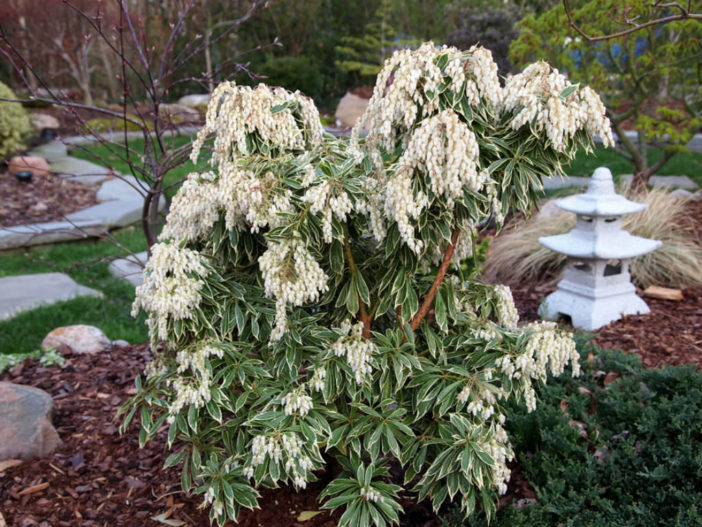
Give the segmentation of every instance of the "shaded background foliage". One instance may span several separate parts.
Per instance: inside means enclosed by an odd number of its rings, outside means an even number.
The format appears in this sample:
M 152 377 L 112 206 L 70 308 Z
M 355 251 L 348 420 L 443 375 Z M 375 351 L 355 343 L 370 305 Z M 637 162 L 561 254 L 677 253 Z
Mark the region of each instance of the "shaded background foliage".
M 228 21 L 245 12 L 252 2 L 248 0 L 198 0 L 171 45 L 176 54 L 186 54 L 197 44 L 212 39 L 208 66 L 201 58 L 187 62 L 172 75 L 177 78 L 168 95 L 173 101 L 184 94 L 207 92 L 214 85 L 234 75 L 238 83 L 253 84 L 263 81 L 290 89 L 299 89 L 315 99 L 316 105 L 332 110 L 345 91 L 362 84 L 372 84 L 372 79 L 353 70 L 337 67 L 337 63 L 348 58 L 342 51 L 349 43 L 377 58 L 378 65 L 397 48 L 428 40 L 467 48 L 478 43 L 492 50 L 502 71 L 506 71 L 506 51 L 511 40 L 517 36 L 514 25 L 525 13 L 542 11 L 557 4 L 557 0 L 512 0 L 506 2 L 491 0 L 361 0 L 354 2 L 339 0 L 273 0 L 252 19 L 235 31 L 218 40 Z M 75 100 L 88 103 L 94 101 L 119 102 L 121 95 L 119 55 L 110 52 L 94 35 L 89 25 L 61 0 L 49 0 L 40 3 L 29 0 L 9 0 L 0 7 L 0 27 L 32 61 L 32 65 L 42 79 L 51 79 L 52 87 L 66 89 Z M 157 42 L 150 60 L 159 60 L 176 14 L 186 8 L 187 0 L 129 0 L 130 21 L 143 42 Z M 80 0 L 73 3 L 107 32 L 125 22 L 113 4 L 104 0 Z M 20 91 L 24 82 L 8 63 L 0 60 L 0 80 Z M 386 41 L 376 39 L 380 11 L 387 30 Z M 130 61 L 139 59 L 126 41 L 124 54 Z M 130 83 L 137 92 L 132 96 L 144 98 L 147 94 L 138 92 L 138 83 Z M 211 87 L 203 79 L 203 74 L 210 72 L 212 79 Z M 27 82 L 36 84 L 36 79 L 25 71 Z

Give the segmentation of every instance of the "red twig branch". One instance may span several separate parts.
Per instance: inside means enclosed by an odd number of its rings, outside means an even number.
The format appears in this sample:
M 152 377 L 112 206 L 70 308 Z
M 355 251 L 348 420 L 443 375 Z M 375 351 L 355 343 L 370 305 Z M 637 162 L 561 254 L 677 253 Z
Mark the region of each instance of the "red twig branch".
M 459 229 L 455 229 L 452 234 L 450 244 L 445 251 L 443 260 L 435 277 L 428 293 L 419 309 L 410 322 L 410 326 L 413 331 L 417 329 L 428 313 L 439 288 L 441 285 L 451 261 L 454 252 L 456 247 L 459 235 Z

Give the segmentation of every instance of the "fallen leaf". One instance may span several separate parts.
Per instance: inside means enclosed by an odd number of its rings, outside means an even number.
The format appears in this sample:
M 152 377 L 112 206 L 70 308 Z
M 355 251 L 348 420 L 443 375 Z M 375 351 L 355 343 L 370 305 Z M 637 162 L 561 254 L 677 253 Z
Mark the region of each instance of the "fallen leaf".
M 324 511 L 303 511 L 295 518 L 299 521 L 306 521 L 313 518 L 318 515 L 322 513 Z
M 617 379 L 619 378 L 619 373 L 614 371 L 608 373 L 607 374 L 604 379 L 604 386 L 607 387 Z
M 0 514 L 0 527 L 7 527 L 7 525 L 3 516 L 1 512 Z
M 21 496 L 26 495 L 42 491 L 48 488 L 49 486 L 49 482 L 46 482 L 29 487 L 28 487 L 19 492 L 20 497 Z
M 150 518 L 160 523 L 174 527 L 179 527 L 185 525 L 185 522 L 178 520 L 172 520 L 167 518 L 164 513 Z
M 9 460 L 0 461 L 0 472 L 1 472 L 8 469 L 22 464 L 22 461 L 18 459 L 7 459 Z M 1 527 L 2 523 L 0 526 Z

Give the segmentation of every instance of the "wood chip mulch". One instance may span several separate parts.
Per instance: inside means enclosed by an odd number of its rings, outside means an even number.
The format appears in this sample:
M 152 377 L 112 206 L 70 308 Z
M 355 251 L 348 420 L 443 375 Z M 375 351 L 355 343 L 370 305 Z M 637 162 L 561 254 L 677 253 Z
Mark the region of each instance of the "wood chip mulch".
M 96 190 L 81 184 L 64 179 L 57 176 L 33 177 L 32 182 L 21 182 L 7 172 L 0 174 L 0 228 L 35 223 L 63 220 L 68 214 L 97 204 Z

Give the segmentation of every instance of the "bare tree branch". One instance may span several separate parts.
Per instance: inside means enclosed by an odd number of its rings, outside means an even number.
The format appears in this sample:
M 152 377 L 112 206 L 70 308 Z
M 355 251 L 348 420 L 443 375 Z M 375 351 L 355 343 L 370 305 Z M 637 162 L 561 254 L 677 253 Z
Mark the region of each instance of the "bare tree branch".
M 661 9 L 674 8 L 681 12 L 677 14 L 667 15 L 647 21 L 643 23 L 636 23 L 636 18 L 632 19 L 627 18 L 621 23 L 632 26 L 621 31 L 609 34 L 597 36 L 590 35 L 586 32 L 574 21 L 568 0 L 563 0 L 563 6 L 570 26 L 588 42 L 595 42 L 614 39 L 636 32 L 648 27 L 659 25 L 671 22 L 690 19 L 702 21 L 702 13 L 696 13 L 691 11 L 691 4 L 689 1 L 686 7 L 677 2 L 667 2 L 653 1 L 651 7 L 655 9 Z

